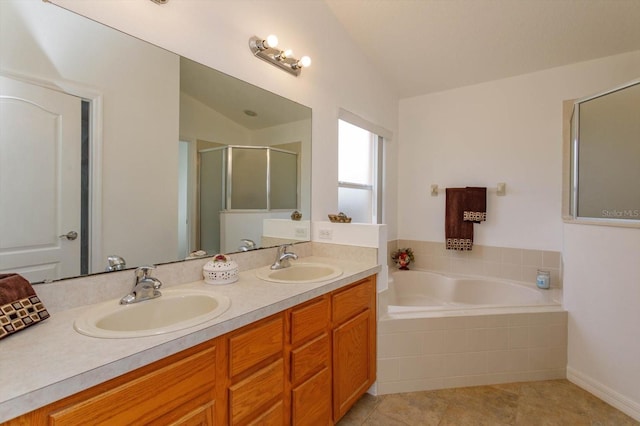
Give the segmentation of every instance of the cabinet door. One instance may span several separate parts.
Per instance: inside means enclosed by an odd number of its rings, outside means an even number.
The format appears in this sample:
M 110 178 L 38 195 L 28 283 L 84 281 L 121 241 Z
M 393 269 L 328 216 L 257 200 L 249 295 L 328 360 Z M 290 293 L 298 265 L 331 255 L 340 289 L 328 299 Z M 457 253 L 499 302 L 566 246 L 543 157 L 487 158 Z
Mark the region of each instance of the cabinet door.
M 334 421 L 340 419 L 363 393 L 369 388 L 375 379 L 375 345 L 372 339 L 372 310 L 366 310 L 334 329 L 333 334 L 333 365 L 334 373 L 333 382 L 334 398 Z
M 331 416 L 332 412 L 331 407 L 332 402 L 331 393 L 331 369 L 325 368 L 292 390 L 292 424 L 298 426 L 317 426 L 333 424 L 331 421 Z

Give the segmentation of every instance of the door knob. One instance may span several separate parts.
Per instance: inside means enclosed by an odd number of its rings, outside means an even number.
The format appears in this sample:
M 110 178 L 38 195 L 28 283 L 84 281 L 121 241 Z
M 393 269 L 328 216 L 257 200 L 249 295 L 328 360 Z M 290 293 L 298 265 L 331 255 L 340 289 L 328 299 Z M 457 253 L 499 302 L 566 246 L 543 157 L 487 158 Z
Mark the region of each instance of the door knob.
M 78 237 L 78 233 L 75 231 L 70 231 L 66 234 L 60 235 L 59 238 L 65 238 L 68 240 L 74 240 Z

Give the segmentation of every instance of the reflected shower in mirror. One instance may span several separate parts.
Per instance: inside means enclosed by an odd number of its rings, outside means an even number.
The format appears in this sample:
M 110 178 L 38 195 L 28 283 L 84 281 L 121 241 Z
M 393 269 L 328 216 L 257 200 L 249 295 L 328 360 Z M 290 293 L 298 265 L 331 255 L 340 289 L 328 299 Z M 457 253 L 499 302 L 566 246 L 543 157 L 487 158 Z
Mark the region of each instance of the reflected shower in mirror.
M 290 218 L 290 213 L 298 208 L 298 153 L 278 149 L 274 147 L 242 146 L 226 146 L 215 148 L 205 149 L 198 152 L 198 190 L 200 219 L 198 236 L 200 249 L 212 253 L 218 251 L 229 252 L 241 250 L 237 243 L 247 239 L 255 242 L 260 236 L 260 231 L 265 220 L 286 220 Z M 241 214 L 243 218 L 242 222 L 234 221 L 230 217 Z M 263 236 L 262 244 L 269 244 Z M 294 143 L 299 149 L 300 142 Z
M 286 241 L 309 241 L 311 138 L 311 109 L 46 2 L 10 0 L 0 2 L 0 71 L 2 77 L 0 171 L 0 271 L 20 272 L 35 282 L 106 271 L 109 256 L 121 256 L 129 267 L 186 259 L 194 251 L 205 249 L 208 253 L 236 251 L 250 239 L 260 248 Z M 224 176 L 226 165 L 204 166 L 200 154 L 210 149 L 229 146 L 256 147 L 297 154 L 295 179 L 279 177 L 284 167 L 271 162 L 265 181 L 250 180 L 271 194 L 270 205 L 239 209 L 225 203 L 211 207 L 212 223 L 201 223 L 202 208 L 215 197 L 198 190 L 204 174 Z M 281 188 L 294 203 L 282 204 L 274 198 Z M 231 194 L 228 180 L 218 190 L 221 202 Z M 307 221 L 293 223 L 289 215 L 298 209 Z M 219 243 L 202 246 L 203 236 L 215 235 Z M 77 232 L 78 238 L 69 239 L 70 232 Z M 252 192 L 252 184 L 243 189 Z

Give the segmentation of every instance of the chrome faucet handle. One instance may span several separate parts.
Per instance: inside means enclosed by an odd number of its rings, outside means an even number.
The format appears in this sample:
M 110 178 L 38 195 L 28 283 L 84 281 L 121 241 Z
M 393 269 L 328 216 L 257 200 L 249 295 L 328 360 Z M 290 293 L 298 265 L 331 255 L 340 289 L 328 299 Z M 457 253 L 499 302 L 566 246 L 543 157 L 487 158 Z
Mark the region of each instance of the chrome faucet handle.
M 242 239 L 241 242 L 249 248 L 254 248 L 256 247 L 256 243 L 253 240 L 249 239 Z
M 136 267 L 135 274 L 137 281 L 144 280 L 142 279 L 150 278 L 150 274 L 155 268 L 155 266 L 151 265 L 144 265 L 146 266 L 141 266 L 137 268 Z
M 249 251 L 254 250 L 257 248 L 256 244 L 253 240 L 249 239 L 241 239 L 242 245 L 240 246 L 238 250 L 243 251 Z
M 107 257 L 107 261 L 108 265 L 106 269 L 107 272 L 119 271 L 120 270 L 126 269 L 126 262 L 124 258 L 120 256 L 116 255 L 110 255 Z
M 293 246 L 293 244 L 291 243 L 284 243 L 286 244 L 279 245 L 278 248 L 278 256 L 281 256 L 288 252 L 287 251 L 288 248 Z

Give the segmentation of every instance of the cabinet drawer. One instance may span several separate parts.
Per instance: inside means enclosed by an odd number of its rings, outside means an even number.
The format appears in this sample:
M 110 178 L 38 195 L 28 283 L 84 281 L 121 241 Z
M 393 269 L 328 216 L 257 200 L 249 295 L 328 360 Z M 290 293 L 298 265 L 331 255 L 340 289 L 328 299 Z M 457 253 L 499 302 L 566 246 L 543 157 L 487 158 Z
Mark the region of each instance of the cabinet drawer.
M 293 309 L 291 313 L 291 344 L 296 345 L 325 331 L 328 324 L 330 312 L 329 296 L 324 296 L 302 307 Z
M 281 358 L 271 364 L 229 388 L 229 398 L 230 416 L 231 424 L 236 424 L 244 420 L 248 419 L 250 415 L 259 410 L 261 415 L 264 411 L 264 405 L 278 398 L 282 399 L 284 392 L 284 363 Z
M 325 333 L 304 345 L 291 351 L 291 380 L 294 385 L 303 379 L 321 368 L 330 366 L 330 339 L 329 335 Z
M 175 414 L 172 413 L 155 420 L 147 426 L 213 426 L 215 423 L 215 401 L 211 401 L 202 405 L 198 406 L 191 411 L 174 421 Z
M 208 399 L 213 399 L 213 390 L 215 375 L 215 348 L 210 348 L 200 352 L 114 388 L 93 397 L 50 414 L 48 424 L 57 425 L 103 424 L 107 425 L 120 424 L 146 424 L 170 412 L 176 414 L 187 407 L 189 402 L 197 396 L 209 393 Z
M 373 279 L 369 278 L 347 289 L 334 294 L 333 297 L 333 321 L 338 324 L 343 322 L 362 311 L 371 307 L 375 283 Z
M 279 401 L 257 418 L 248 423 L 249 425 L 253 426 L 276 425 L 281 425 L 285 424 L 284 405 L 282 401 Z
M 264 360 L 283 351 L 283 347 L 284 323 L 282 314 L 266 321 L 253 325 L 244 328 L 230 337 L 229 342 L 229 376 L 233 377 Z
M 333 424 L 331 421 L 332 416 L 331 371 L 329 368 L 324 368 L 315 375 L 297 387 L 292 392 L 292 425 L 326 425 Z

